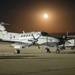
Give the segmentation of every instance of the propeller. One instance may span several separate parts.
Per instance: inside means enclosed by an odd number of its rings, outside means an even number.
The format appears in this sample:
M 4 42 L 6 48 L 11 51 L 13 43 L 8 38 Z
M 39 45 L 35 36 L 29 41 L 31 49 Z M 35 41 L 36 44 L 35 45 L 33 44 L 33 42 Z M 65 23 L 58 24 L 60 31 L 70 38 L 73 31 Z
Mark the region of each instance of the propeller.
M 31 40 L 34 45 L 35 43 L 38 47 L 40 49 L 39 45 L 37 44 L 36 44 L 39 38 L 40 38 L 41 34 L 40 34 L 36 39 L 32 33 L 31 32 L 33 39 L 34 40 Z
M 31 32 L 33 39 L 33 41 L 32 39 L 33 44 L 37 44 L 36 43 L 40 37 L 42 35 L 40 34 L 36 39 L 32 33 Z
M 65 42 L 67 42 L 71 44 L 72 43 L 68 41 L 68 30 L 65 36 L 63 36 L 64 44 L 63 42 L 63 47 L 65 47 Z
M 63 38 L 65 41 L 68 40 L 68 30 L 65 36 L 63 36 Z

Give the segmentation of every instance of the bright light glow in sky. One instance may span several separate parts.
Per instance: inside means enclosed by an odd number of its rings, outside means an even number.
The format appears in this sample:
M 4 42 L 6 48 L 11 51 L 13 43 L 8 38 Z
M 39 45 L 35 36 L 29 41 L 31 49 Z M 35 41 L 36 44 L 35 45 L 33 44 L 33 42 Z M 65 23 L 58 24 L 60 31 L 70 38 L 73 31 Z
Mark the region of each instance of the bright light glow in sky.
M 70 32 L 75 32 L 75 0 L 0 0 L 0 22 L 5 22 L 11 24 L 9 27 L 8 25 L 6 29 L 11 32 L 11 31 L 16 32 L 22 32 L 24 30 L 25 32 L 38 31 L 42 31 L 50 33 L 66 33 L 68 30 L 70 34 Z M 18 26 L 18 30 L 17 28 Z
M 46 18 L 48 18 L 48 14 L 44 14 L 44 18 L 48 19 Z

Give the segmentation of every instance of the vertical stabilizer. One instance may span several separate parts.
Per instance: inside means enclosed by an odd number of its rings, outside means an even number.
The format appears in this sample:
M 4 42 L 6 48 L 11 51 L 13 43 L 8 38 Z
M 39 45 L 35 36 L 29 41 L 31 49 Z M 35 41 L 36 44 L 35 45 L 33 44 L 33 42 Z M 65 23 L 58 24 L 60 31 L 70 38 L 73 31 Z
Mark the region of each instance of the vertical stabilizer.
M 5 31 L 6 29 L 4 26 L 4 24 L 6 23 L 2 22 L 0 24 L 0 31 Z
M 5 27 L 3 26 L 5 25 L 9 25 L 7 23 L 1 22 L 0 25 L 0 39 L 1 39 L 5 38 L 3 37 L 7 35 L 7 32 Z

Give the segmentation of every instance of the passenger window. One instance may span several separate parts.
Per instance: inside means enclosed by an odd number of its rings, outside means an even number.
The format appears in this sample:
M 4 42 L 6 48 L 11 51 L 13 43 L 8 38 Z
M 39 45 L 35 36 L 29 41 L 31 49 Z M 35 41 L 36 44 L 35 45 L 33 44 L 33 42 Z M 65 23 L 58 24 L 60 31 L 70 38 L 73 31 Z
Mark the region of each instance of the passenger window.
M 25 38 L 25 35 L 24 36 Z
M 52 41 L 52 39 L 49 40 Z
M 12 37 L 15 38 L 15 36 Z

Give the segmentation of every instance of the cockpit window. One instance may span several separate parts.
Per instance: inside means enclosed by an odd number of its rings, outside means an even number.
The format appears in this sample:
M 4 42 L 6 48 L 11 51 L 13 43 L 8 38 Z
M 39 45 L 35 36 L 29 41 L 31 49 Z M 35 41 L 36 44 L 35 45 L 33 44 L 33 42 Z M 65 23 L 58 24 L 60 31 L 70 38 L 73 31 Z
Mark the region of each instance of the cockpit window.
M 41 35 L 44 36 L 48 36 L 50 35 L 46 32 L 41 32 Z

